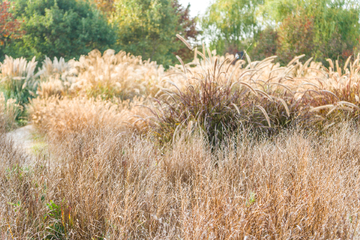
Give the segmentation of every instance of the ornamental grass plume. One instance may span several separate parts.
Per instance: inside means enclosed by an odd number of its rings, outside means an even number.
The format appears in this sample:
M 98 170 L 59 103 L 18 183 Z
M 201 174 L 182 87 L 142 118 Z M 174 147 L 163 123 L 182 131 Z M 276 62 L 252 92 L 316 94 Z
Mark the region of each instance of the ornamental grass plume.
M 75 136 L 84 132 L 82 131 L 92 131 L 121 132 L 132 131 L 143 132 L 147 127 L 147 120 L 138 121 L 138 117 L 146 118 L 147 111 L 141 110 L 135 106 L 142 104 L 142 99 L 133 99 L 132 103 L 129 100 L 116 103 L 99 99 L 88 99 L 83 97 L 69 98 L 64 98 L 60 100 L 54 97 L 44 99 L 38 98 L 33 100 L 29 108 L 29 112 L 32 122 L 40 132 L 61 140 L 65 136 Z
M 116 97 L 125 100 L 141 96 L 153 96 L 158 92 L 162 85 L 162 77 L 164 73 L 164 70 L 162 66 L 158 66 L 155 62 L 143 61 L 140 57 L 136 57 L 121 51 L 116 54 L 114 50 L 108 49 L 102 56 L 99 51 L 95 50 L 91 52 L 86 56 L 81 56 L 79 61 L 72 62 L 72 67 L 76 69 L 76 73 L 77 77 L 73 80 L 73 83 L 69 91 L 71 92 L 90 97 L 94 97 L 101 96 L 102 98 L 109 99 Z
M 11 57 L 5 56 L 5 59 L 3 63 L 0 63 L 0 69 L 1 73 L 0 78 L 0 89 L 4 92 L 6 100 L 12 98 L 16 99 L 16 103 L 24 107 L 28 103 L 30 99 L 36 97 L 36 91 L 38 84 L 34 74 L 37 63 L 35 60 L 35 56 L 29 63 L 25 58 L 20 58 L 14 59 Z

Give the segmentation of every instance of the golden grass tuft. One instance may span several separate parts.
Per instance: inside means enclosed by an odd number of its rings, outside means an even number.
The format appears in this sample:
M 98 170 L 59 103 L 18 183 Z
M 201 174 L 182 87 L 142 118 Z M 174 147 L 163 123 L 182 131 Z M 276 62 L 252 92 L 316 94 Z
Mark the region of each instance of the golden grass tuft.
M 84 131 L 98 131 L 119 132 L 135 131 L 142 132 L 147 126 L 147 120 L 139 120 L 141 116 L 146 117 L 147 110 L 139 109 L 138 105 L 142 104 L 142 99 L 133 99 L 132 103 L 129 100 L 116 103 L 99 99 L 89 99 L 82 97 L 58 99 L 54 97 L 44 99 L 38 98 L 33 100 L 29 108 L 32 123 L 37 127 L 39 131 L 53 137 L 58 138 L 64 136 L 80 134 Z
M 104 98 L 118 97 L 124 100 L 133 98 L 137 96 L 152 96 L 156 94 L 162 85 L 162 77 L 164 70 L 162 66 L 158 66 L 155 62 L 146 61 L 142 61 L 141 57 L 135 57 L 122 51 L 116 54 L 113 50 L 106 50 L 103 55 L 98 51 L 94 50 L 86 56 L 82 56 L 77 62 L 72 62 L 72 67 L 76 69 L 76 77 L 73 82 L 69 91 L 73 93 L 81 94 L 92 97 L 102 96 Z
M 21 111 L 21 107 L 17 104 L 16 104 L 14 99 L 10 99 L 6 100 L 3 94 L 0 91 L 0 132 L 6 132 L 14 129 L 17 127 L 16 118 L 20 111 Z

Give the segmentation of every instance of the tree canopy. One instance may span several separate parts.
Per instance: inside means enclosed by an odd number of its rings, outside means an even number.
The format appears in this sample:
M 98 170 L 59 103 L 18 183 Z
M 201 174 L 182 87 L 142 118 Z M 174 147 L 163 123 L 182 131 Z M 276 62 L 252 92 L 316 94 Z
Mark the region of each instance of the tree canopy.
M 2 2 L 0 13 L 0 60 L 6 54 L 16 57 L 24 56 L 29 59 L 35 56 L 41 61 L 45 56 L 52 57 L 76 58 L 94 49 L 104 50 L 108 48 L 125 51 L 162 64 L 166 67 L 178 63 L 177 54 L 185 61 L 192 60 L 192 53 L 176 37 L 177 33 L 194 44 L 199 44 L 198 37 L 203 32 L 202 39 L 207 39 L 211 49 L 216 49 L 218 54 L 232 53 L 247 50 L 252 58 L 258 60 L 273 55 L 278 55 L 281 62 L 287 62 L 296 55 L 305 54 L 325 63 L 326 58 L 338 59 L 344 61 L 359 50 L 360 30 L 360 3 L 356 0 L 215 0 L 202 17 L 190 17 L 190 6 L 182 6 L 177 0 L 11 0 L 9 2 Z M 202 32 L 199 31 L 197 23 L 201 24 Z
M 253 39 L 261 29 L 256 17 L 256 12 L 258 8 L 263 2 L 263 0 L 216 0 L 207 10 L 201 22 L 202 27 L 206 36 L 210 41 L 211 48 L 217 50 L 219 54 L 226 52 L 232 52 L 241 50 L 250 44 L 249 40 Z
M 176 39 L 176 34 L 181 31 L 181 27 L 179 24 L 179 17 L 176 13 L 171 0 L 118 0 L 114 2 L 116 11 L 111 20 L 112 24 L 116 25 L 118 29 L 117 40 L 118 45 L 120 45 L 122 49 L 135 55 L 141 55 L 145 60 L 149 59 L 163 64 L 168 65 L 176 59 L 174 54 L 180 47 L 180 43 Z
M 14 7 L 13 12 L 16 17 L 22 20 L 21 28 L 25 33 L 22 38 L 18 40 L 13 50 L 13 54 L 16 51 L 18 55 L 29 57 L 35 56 L 41 59 L 46 55 L 51 58 L 57 56 L 67 59 L 76 58 L 81 54 L 85 54 L 96 48 L 104 50 L 112 46 L 115 42 L 114 32 L 107 22 L 105 17 L 93 5 L 86 1 L 68 0 L 13 0 Z
M 211 47 L 217 49 L 219 54 L 223 54 L 227 52 L 233 53 L 247 48 L 258 59 L 272 55 L 278 55 L 282 62 L 287 62 L 296 55 L 305 54 L 309 57 L 313 57 L 317 60 L 325 62 L 326 58 L 338 59 L 342 61 L 356 52 L 359 44 L 360 28 L 359 20 L 360 10 L 358 1 L 354 0 L 215 0 L 202 19 L 202 26 L 206 35 L 210 41 Z
M 268 23 L 272 22 L 279 35 L 277 53 L 283 57 L 284 61 L 288 61 L 291 55 L 304 53 L 318 60 L 324 60 L 326 58 L 330 58 L 343 60 L 355 52 L 359 42 L 360 30 L 359 18 L 360 14 L 359 1 L 349 0 L 295 0 L 291 1 L 287 0 L 266 0 L 264 4 L 260 7 L 262 16 Z
M 4 52 L 8 45 L 9 44 L 10 44 L 12 40 L 20 38 L 23 35 L 23 31 L 20 30 L 20 22 L 16 20 L 12 13 L 8 10 L 10 10 L 10 3 L 8 2 L 0 2 L 0 60 L 4 59 L 3 58 Z

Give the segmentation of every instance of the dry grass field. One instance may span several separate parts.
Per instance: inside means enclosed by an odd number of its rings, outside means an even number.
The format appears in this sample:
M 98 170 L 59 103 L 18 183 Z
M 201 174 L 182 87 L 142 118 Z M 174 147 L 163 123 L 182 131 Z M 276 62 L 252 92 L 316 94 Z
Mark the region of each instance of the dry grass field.
M 28 103 L 14 100 L 21 94 L 13 95 L 13 100 L 0 98 L 0 234 L 3 239 L 359 239 L 360 182 L 360 134 L 358 129 L 360 108 L 360 67 L 359 56 L 350 58 L 343 67 L 329 59 L 329 68 L 309 60 L 303 64 L 298 56 L 286 66 L 275 65 L 273 57 L 253 63 L 248 55 L 246 60 L 235 61 L 233 56 L 218 56 L 206 49 L 202 51 L 194 50 L 194 62 L 187 64 L 182 63 L 166 70 L 152 62 L 122 52 L 115 54 L 111 49 L 102 54 L 95 50 L 78 61 L 46 60 L 38 70 L 29 62 L 8 58 L 0 66 L 3 89 L 18 92 L 38 95 Z M 5 132 L 13 127 L 17 106 L 22 104 L 27 110 L 28 116 L 43 144 L 40 149 L 34 149 L 34 160 L 32 164 L 25 164 L 27 155 L 4 138 Z

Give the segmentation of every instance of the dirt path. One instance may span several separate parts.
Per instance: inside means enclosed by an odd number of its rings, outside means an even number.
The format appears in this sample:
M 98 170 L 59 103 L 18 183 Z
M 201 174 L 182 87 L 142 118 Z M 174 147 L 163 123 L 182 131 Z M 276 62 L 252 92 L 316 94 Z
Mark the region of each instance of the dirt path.
M 34 127 L 31 125 L 27 125 L 27 126 L 19 128 L 6 134 L 6 137 L 14 142 L 14 145 L 16 148 L 24 150 L 24 152 L 28 154 L 29 158 L 27 163 L 31 163 L 31 159 L 33 158 L 33 147 L 35 146 L 35 142 L 33 140 L 33 134 L 35 131 Z

